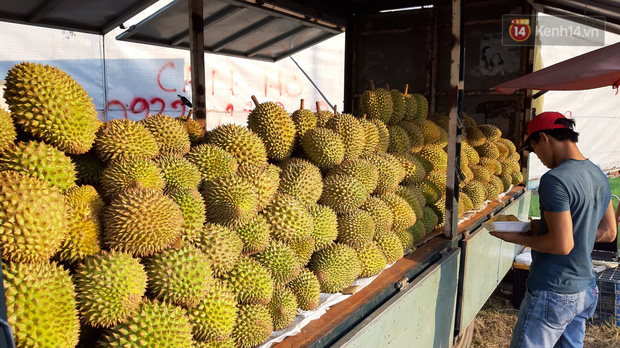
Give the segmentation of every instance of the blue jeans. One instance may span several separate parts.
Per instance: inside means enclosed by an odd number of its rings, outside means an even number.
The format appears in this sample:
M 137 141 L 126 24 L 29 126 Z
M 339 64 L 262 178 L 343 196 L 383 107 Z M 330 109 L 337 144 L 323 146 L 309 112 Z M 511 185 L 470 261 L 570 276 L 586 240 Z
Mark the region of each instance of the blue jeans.
M 594 314 L 598 298 L 598 286 L 576 293 L 564 294 L 547 291 L 527 291 L 520 307 L 518 320 L 514 330 L 510 347 L 515 348 L 535 347 L 550 348 L 583 347 L 583 340 L 585 336 L 585 330 L 586 320 Z

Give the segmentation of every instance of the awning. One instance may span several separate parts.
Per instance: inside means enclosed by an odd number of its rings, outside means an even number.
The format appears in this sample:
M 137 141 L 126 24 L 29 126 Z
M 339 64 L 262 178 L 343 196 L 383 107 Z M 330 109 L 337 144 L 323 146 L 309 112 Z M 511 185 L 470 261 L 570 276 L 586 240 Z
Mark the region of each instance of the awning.
M 529 89 L 545 91 L 552 90 L 581 90 L 612 86 L 617 88 L 620 81 L 620 43 L 617 43 L 570 59 L 515 79 L 506 82 L 492 88 L 504 94 L 511 94 L 520 89 Z

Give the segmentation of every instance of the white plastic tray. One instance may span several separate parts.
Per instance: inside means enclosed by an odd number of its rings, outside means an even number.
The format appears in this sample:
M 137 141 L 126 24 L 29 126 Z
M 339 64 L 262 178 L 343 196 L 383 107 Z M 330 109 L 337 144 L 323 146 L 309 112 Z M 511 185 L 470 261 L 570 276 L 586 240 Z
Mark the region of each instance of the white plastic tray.
M 521 233 L 526 232 L 530 230 L 530 223 L 521 221 L 498 221 L 494 222 L 487 222 L 483 223 L 483 227 L 490 231 L 497 232 L 517 232 Z

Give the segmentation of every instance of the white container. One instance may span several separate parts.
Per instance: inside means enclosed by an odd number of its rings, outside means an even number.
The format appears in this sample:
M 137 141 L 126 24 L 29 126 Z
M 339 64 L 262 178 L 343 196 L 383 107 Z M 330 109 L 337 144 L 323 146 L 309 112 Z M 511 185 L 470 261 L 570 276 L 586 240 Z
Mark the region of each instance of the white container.
M 482 226 L 486 229 L 493 232 L 515 232 L 522 233 L 526 232 L 530 230 L 530 222 L 516 221 L 497 221 L 495 222 L 485 222 Z

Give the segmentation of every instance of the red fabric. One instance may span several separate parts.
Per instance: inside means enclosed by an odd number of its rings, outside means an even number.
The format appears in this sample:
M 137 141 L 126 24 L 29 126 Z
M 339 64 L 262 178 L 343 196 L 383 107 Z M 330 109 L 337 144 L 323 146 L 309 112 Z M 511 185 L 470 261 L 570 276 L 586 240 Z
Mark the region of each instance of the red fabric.
M 581 90 L 597 88 L 608 86 L 616 87 L 620 81 L 620 42 L 570 59 L 515 79 L 506 82 L 492 88 L 504 94 L 512 94 L 518 89 L 553 90 Z

